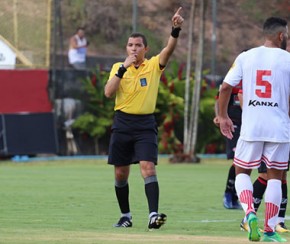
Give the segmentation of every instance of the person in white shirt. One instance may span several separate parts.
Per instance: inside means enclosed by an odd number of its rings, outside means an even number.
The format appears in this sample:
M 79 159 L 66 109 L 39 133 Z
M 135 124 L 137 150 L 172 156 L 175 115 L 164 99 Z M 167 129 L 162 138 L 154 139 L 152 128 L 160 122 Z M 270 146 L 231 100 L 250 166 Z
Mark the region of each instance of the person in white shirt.
M 227 113 L 227 107 L 230 95 L 233 87 L 243 80 L 243 106 L 242 123 L 240 137 L 238 141 L 234 159 L 236 171 L 236 178 L 235 187 L 241 203 L 246 215 L 249 226 L 249 230 L 248 237 L 250 241 L 260 241 L 260 234 L 257 219 L 253 204 L 253 187 L 250 176 L 252 170 L 260 166 L 261 161 L 265 161 L 267 168 L 268 182 L 265 194 L 265 209 L 264 232 L 263 241 L 268 241 L 285 242 L 286 240 L 277 234 L 275 230 L 281 199 L 281 180 L 283 172 L 288 166 L 290 138 L 289 103 L 290 93 L 290 55 L 286 50 L 287 46 L 288 32 L 287 20 L 275 17 L 270 17 L 265 22 L 263 28 L 265 39 L 264 45 L 249 50 L 240 54 L 227 74 L 222 85 L 219 98 L 219 120 L 221 133 L 225 136 L 231 139 L 233 136 L 234 126 Z
M 71 37 L 69 43 L 68 59 L 69 63 L 73 68 L 78 69 L 85 69 L 86 67 L 86 60 L 87 48 L 89 43 L 85 37 L 85 32 L 84 28 L 80 27 L 76 30 L 76 34 Z

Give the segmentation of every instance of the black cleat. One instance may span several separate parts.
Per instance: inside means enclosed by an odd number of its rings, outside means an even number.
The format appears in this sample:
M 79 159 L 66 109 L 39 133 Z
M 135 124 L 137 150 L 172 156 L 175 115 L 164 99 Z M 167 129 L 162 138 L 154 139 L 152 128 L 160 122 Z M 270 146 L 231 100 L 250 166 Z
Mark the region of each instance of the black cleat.
M 148 229 L 150 230 L 154 229 L 158 229 L 163 225 L 164 225 L 167 219 L 167 216 L 165 214 L 161 213 L 162 214 L 156 214 L 151 217 L 148 224 Z
M 124 228 L 132 227 L 132 223 L 131 219 L 125 216 L 124 216 L 122 217 L 121 217 L 117 224 L 113 225 L 115 227 L 126 227 Z

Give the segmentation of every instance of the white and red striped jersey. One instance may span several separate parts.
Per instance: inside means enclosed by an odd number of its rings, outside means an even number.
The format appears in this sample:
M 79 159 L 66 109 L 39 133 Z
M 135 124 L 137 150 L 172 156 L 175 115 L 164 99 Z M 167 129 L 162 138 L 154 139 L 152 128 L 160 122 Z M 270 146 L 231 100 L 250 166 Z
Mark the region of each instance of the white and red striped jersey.
M 233 65 L 223 81 L 234 87 L 243 79 L 243 91 L 242 124 L 240 136 L 242 140 L 251 141 L 286 142 L 290 142 L 289 100 L 290 92 L 290 53 L 279 48 L 271 48 L 262 46 L 248 50 L 240 54 L 236 59 Z

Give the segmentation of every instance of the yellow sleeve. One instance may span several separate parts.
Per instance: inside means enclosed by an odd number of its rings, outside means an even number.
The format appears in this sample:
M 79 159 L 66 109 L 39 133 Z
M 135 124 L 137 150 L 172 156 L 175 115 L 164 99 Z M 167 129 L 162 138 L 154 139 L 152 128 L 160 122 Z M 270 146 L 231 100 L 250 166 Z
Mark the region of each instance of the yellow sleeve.
M 119 68 L 122 63 L 123 62 L 119 62 L 114 64 L 113 65 L 110 72 L 109 80 L 116 74 Z

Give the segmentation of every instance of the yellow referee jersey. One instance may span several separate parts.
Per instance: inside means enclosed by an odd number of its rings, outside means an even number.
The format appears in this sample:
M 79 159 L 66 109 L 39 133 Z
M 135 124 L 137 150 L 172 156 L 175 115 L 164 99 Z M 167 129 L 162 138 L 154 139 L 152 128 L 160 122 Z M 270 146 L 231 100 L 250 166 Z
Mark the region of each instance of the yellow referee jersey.
M 161 75 L 164 69 L 160 69 L 159 62 L 159 55 L 157 55 L 148 60 L 146 59 L 137 69 L 132 65 L 128 67 L 126 72 L 121 80 L 119 88 L 116 93 L 115 105 L 114 110 L 120 110 L 123 112 L 130 114 L 152 114 L 155 109 L 158 92 L 158 89 Z M 120 62 L 114 64 L 110 73 L 109 80 L 115 75 L 119 68 L 122 63 Z

